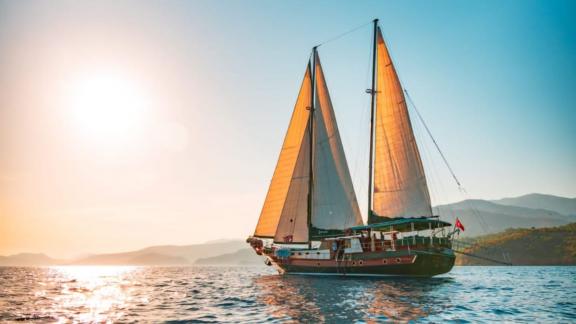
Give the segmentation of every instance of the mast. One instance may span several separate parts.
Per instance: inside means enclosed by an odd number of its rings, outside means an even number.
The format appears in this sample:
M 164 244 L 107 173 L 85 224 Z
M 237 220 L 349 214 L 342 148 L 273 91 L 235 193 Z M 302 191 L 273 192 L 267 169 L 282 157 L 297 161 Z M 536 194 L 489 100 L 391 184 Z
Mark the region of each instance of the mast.
M 309 123 L 309 139 L 310 143 L 309 170 L 309 181 L 308 204 L 308 213 L 307 217 L 308 233 L 308 240 L 309 248 L 311 248 L 311 223 L 313 208 L 313 198 L 314 172 L 313 174 L 314 166 L 314 121 L 315 99 L 316 68 L 316 64 L 317 46 L 313 47 L 311 62 L 312 63 L 311 72 L 311 99 Z
M 369 174 L 368 197 L 368 203 L 367 216 L 369 220 L 371 218 L 372 210 L 372 203 L 373 169 L 373 163 L 374 127 L 375 105 L 375 98 L 376 92 L 375 88 L 376 76 L 376 61 L 377 43 L 377 39 L 378 19 L 374 19 L 373 53 L 372 54 L 373 58 L 372 65 L 372 80 L 371 89 L 369 90 L 371 97 L 371 107 L 370 130 L 370 137 L 369 160 Z

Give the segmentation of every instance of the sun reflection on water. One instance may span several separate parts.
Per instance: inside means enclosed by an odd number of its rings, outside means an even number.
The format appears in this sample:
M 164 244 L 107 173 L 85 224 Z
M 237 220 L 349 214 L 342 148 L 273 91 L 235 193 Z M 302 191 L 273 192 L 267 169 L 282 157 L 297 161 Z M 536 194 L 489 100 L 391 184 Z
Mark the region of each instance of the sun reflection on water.
M 127 305 L 131 301 L 133 289 L 133 274 L 139 267 L 123 266 L 59 266 L 50 268 L 52 284 L 53 289 L 59 289 L 60 293 L 53 304 L 55 313 L 61 315 L 58 319 L 59 322 L 64 322 L 69 320 L 72 313 L 75 320 L 82 322 L 110 322 L 122 318 Z M 40 290 L 34 293 L 38 296 L 47 292 Z
M 163 322 L 167 321 L 248 323 L 263 322 L 345 323 L 364 322 L 435 322 L 458 321 L 481 322 L 521 322 L 527 318 L 533 318 L 535 322 L 574 322 L 573 306 L 576 271 L 570 267 L 516 267 L 512 270 L 502 267 L 460 267 L 447 277 L 412 279 L 336 278 L 276 275 L 270 268 L 243 267 L 153 267 L 68 266 L 64 267 L 0 267 L 0 322 L 70 322 L 74 323 L 133 322 Z

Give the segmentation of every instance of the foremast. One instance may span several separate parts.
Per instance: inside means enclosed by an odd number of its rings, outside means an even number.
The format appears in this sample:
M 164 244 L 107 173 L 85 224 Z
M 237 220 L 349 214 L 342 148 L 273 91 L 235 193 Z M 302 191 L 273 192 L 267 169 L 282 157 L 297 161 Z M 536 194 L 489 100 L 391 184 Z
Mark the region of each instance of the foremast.
M 307 221 L 308 233 L 308 245 L 311 249 L 312 235 L 312 219 L 313 209 L 314 165 L 314 146 L 314 123 L 316 79 L 316 64 L 317 46 L 313 47 L 310 61 L 311 69 L 311 91 L 309 113 L 310 113 L 309 120 L 309 143 L 310 147 L 309 162 L 309 172 L 308 195 Z
M 370 219 L 372 214 L 372 196 L 373 174 L 373 157 L 374 135 L 374 126 L 375 106 L 376 84 L 376 63 L 377 43 L 377 39 L 378 19 L 374 19 L 373 24 L 373 40 L 372 63 L 372 74 L 371 89 L 366 90 L 371 94 L 370 134 L 369 157 L 369 172 L 368 199 L 367 218 Z

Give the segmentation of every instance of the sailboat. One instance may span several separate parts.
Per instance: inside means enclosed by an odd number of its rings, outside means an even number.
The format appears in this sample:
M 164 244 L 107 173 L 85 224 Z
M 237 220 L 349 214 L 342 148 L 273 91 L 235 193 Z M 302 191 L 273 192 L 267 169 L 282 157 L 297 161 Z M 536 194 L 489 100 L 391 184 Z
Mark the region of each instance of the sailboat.
M 433 214 L 427 183 L 402 87 L 376 19 L 373 23 L 374 27 L 372 62 L 372 87 L 366 91 L 371 95 L 369 179 L 367 225 L 363 223 L 320 59 L 315 46 L 308 63 L 281 151 L 254 234 L 246 240 L 258 255 L 264 255 L 266 264 L 275 266 L 281 274 L 345 275 L 354 276 L 432 276 L 449 272 L 455 261 L 449 224 Z

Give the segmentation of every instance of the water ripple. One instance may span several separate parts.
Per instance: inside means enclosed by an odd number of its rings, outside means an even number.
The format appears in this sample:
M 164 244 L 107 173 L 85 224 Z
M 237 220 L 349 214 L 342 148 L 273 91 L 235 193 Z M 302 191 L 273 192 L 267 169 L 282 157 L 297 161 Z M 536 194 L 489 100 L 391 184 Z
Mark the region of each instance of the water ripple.
M 0 267 L 0 321 L 75 322 L 135 322 L 204 323 L 239 322 L 261 323 L 322 322 L 454 322 L 460 323 L 504 321 L 513 322 L 575 322 L 576 316 L 576 267 L 457 267 L 445 276 L 427 279 L 371 279 L 322 277 L 278 276 L 270 268 L 250 267 L 87 267 L 54 267 L 36 268 Z

